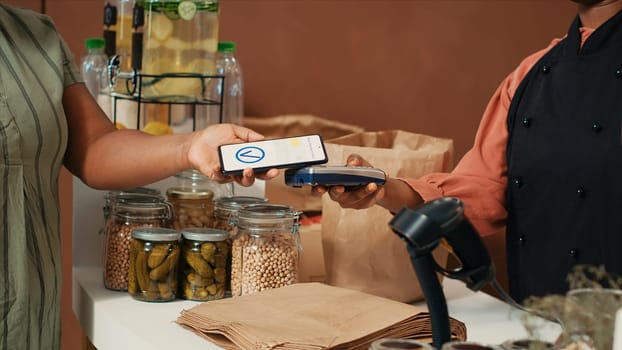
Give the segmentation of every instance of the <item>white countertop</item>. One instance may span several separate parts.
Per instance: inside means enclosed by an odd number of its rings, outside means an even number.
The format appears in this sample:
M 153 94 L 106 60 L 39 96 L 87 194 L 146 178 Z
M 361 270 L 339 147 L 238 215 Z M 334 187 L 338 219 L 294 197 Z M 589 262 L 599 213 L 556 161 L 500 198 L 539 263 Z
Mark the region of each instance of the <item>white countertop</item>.
M 75 267 L 73 271 L 73 308 L 86 334 L 98 350 L 139 349 L 167 350 L 172 348 L 203 349 L 222 349 L 180 326 L 174 322 L 182 310 L 196 306 L 198 302 L 179 300 L 161 303 L 148 303 L 135 300 L 126 293 L 108 290 L 103 287 L 101 268 L 93 267 Z M 464 322 L 467 328 L 468 340 L 491 344 L 499 344 L 506 340 L 525 338 L 527 334 L 520 321 L 520 312 L 488 294 L 470 291 L 461 282 L 445 278 L 443 284 L 450 316 Z M 555 339 L 559 331 L 554 325 L 544 333 L 544 339 L 551 341 Z

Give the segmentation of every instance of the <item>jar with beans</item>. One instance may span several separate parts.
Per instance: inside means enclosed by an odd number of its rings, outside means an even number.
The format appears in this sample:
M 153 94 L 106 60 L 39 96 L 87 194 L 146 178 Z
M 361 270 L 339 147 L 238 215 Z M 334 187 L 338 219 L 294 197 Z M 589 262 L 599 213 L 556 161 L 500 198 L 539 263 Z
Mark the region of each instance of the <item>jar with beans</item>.
M 130 196 L 136 196 L 138 197 L 143 196 L 153 198 L 164 199 L 159 189 L 152 188 L 146 187 L 137 187 L 132 189 L 124 190 L 116 190 L 108 191 L 105 196 L 105 204 L 103 208 L 104 215 L 105 221 L 109 218 L 112 206 L 117 202 L 119 198 Z
M 222 230 L 229 232 L 232 237 L 233 225 L 230 221 L 232 216 L 236 215 L 238 210 L 244 206 L 251 204 L 266 203 L 268 199 L 259 197 L 247 196 L 230 196 L 226 197 L 221 197 L 214 200 L 214 215 L 215 219 L 213 227 Z
M 125 196 L 119 198 L 112 207 L 106 231 L 104 246 L 104 286 L 110 290 L 127 291 L 128 285 L 129 252 L 132 240 L 131 230 L 138 227 L 170 227 L 173 214 L 171 205 L 167 202 L 160 199 L 141 196 Z
M 230 195 L 231 184 L 219 184 L 211 180 L 206 176 L 195 170 L 187 170 L 176 175 L 177 185 L 167 190 L 167 199 L 173 206 L 175 213 L 175 218 L 173 222 L 173 227 L 178 230 L 193 227 L 212 227 L 214 218 L 214 198 L 224 195 Z
M 131 244 L 128 277 L 128 293 L 137 300 L 158 302 L 174 300 L 177 296 L 178 276 L 178 267 L 181 250 L 180 245 L 181 233 L 173 229 L 158 227 L 139 227 L 132 229 L 131 234 L 133 240 Z
M 180 289 L 182 298 L 199 301 L 206 301 L 220 299 L 226 295 L 227 280 L 230 276 L 227 263 L 231 249 L 228 232 L 211 228 L 189 228 L 181 231 L 183 239 L 182 248 L 182 258 L 180 264 Z
M 232 243 L 231 291 L 233 296 L 245 295 L 296 283 L 298 279 L 299 256 L 301 248 L 298 232 L 300 213 L 285 205 L 271 204 L 250 204 L 239 209 L 236 216 L 233 220 L 235 224 L 235 237 Z
M 152 188 L 146 187 L 138 187 L 127 190 L 115 190 L 107 192 L 104 198 L 105 203 L 102 209 L 103 213 L 104 223 L 100 232 L 101 233 L 105 233 L 107 228 L 106 229 L 106 224 L 109 222 L 110 214 L 114 205 L 120 198 L 129 197 L 143 196 L 147 197 L 160 199 L 164 199 L 159 189 Z

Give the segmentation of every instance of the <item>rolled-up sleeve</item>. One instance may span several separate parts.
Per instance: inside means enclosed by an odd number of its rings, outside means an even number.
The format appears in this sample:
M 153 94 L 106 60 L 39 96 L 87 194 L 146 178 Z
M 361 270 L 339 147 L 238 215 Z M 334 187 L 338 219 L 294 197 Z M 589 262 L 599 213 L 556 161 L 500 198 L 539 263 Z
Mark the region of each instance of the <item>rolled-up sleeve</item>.
M 545 49 L 535 53 L 523 60 L 516 70 L 506 77 L 495 92 L 487 106 L 475 137 L 474 145 L 464 156 L 451 173 L 434 173 L 415 179 L 402 179 L 421 195 L 425 202 L 442 197 L 453 197 L 458 198 L 464 202 L 466 215 L 482 236 L 494 234 L 503 230 L 507 216 L 505 197 L 505 192 L 507 181 L 506 147 L 508 138 L 507 117 L 512 98 L 518 86 L 533 65 L 551 48 L 560 40 L 556 39 Z

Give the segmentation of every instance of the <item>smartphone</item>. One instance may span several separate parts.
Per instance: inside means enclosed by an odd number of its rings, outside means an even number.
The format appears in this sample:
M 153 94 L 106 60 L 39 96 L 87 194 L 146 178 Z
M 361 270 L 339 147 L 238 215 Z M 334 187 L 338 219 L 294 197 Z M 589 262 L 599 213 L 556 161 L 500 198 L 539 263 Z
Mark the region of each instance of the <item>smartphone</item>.
M 218 149 L 221 167 L 221 172 L 226 175 L 237 174 L 241 174 L 245 168 L 253 168 L 254 171 L 259 172 L 266 171 L 273 168 L 293 168 L 326 163 L 328 160 L 322 137 L 318 134 L 306 135 L 265 140 L 253 142 L 221 145 Z
M 381 170 L 373 167 L 351 166 L 312 166 L 308 167 L 286 170 L 284 175 L 286 185 L 294 187 L 301 187 L 305 185 L 316 186 L 343 186 L 350 189 L 370 183 L 376 183 L 382 186 L 386 181 L 386 174 Z

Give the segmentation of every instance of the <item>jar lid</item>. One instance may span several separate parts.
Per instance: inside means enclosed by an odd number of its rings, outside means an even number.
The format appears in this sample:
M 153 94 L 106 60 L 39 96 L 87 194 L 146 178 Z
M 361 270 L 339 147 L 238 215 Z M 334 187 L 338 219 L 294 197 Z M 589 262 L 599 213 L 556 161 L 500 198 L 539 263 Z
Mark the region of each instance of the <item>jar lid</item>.
M 251 227 L 256 224 L 280 224 L 293 225 L 299 217 L 299 212 L 295 211 L 292 207 L 286 205 L 262 203 L 260 204 L 249 204 L 239 209 L 237 214 L 238 222 L 238 226 L 244 227 L 246 228 Z
M 207 241 L 212 242 L 223 241 L 229 238 L 229 235 L 227 231 L 217 229 L 213 228 L 202 228 L 197 227 L 193 228 L 186 228 L 181 230 L 182 238 L 195 241 Z
M 173 229 L 160 227 L 138 227 L 131 230 L 131 235 L 133 238 L 145 240 L 162 242 L 163 241 L 178 241 L 181 237 L 181 233 Z
M 132 195 L 119 197 L 116 203 L 112 207 L 113 215 L 129 219 L 168 219 L 172 218 L 172 206 L 167 202 L 159 198 L 140 196 L 130 196 Z
M 167 198 L 188 199 L 213 199 L 214 194 L 211 190 L 205 189 L 198 189 L 184 188 L 178 187 L 180 188 L 171 188 L 167 190 Z
M 160 190 L 154 188 L 142 187 L 138 187 L 130 189 L 122 190 L 118 190 L 108 191 L 105 196 L 106 201 L 116 200 L 118 198 L 128 196 L 137 196 L 152 197 L 156 198 L 163 199 Z
M 195 169 L 190 169 L 179 172 L 175 176 L 176 178 L 184 180 L 189 180 L 193 182 L 201 182 L 210 180 L 208 176 L 205 175 L 199 171 Z
M 259 197 L 247 196 L 228 196 L 226 197 L 220 197 L 215 200 L 215 204 L 219 209 L 230 210 L 237 210 L 244 206 L 251 204 L 266 203 L 269 199 Z

